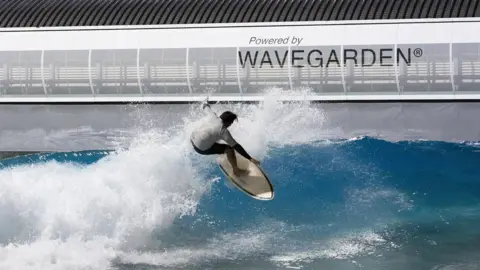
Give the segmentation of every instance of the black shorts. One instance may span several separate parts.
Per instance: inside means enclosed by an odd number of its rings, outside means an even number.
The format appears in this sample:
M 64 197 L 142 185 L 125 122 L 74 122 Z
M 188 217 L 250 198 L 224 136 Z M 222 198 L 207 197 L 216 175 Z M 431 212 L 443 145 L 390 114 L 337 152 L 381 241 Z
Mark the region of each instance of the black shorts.
M 214 143 L 214 145 L 213 146 L 206 150 L 202 150 L 198 149 L 192 142 L 192 145 L 195 151 L 200 154 L 203 155 L 213 155 L 218 154 L 216 155 L 223 154 L 224 154 L 226 150 L 229 146 L 225 144 Z

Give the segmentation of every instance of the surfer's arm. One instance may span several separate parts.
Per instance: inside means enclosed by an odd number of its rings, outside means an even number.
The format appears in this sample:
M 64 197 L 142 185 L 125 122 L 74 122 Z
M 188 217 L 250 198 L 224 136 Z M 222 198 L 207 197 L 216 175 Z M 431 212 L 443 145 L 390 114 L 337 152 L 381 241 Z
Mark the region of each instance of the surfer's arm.
M 260 162 L 249 155 L 241 145 L 237 143 L 233 148 L 240 154 L 244 157 L 257 165 L 260 165 Z
M 244 157 L 249 160 L 252 160 L 252 158 L 245 150 L 241 145 L 237 143 L 237 144 L 232 147 L 240 154 Z
M 207 101 L 206 101 L 202 103 L 202 108 L 208 115 L 213 116 L 218 116 L 213 111 Z
M 223 140 L 241 155 L 247 159 L 257 164 L 258 166 L 259 162 L 250 156 L 242 146 L 242 145 L 235 141 L 235 140 L 232 136 L 228 130 L 225 130 L 223 134 Z

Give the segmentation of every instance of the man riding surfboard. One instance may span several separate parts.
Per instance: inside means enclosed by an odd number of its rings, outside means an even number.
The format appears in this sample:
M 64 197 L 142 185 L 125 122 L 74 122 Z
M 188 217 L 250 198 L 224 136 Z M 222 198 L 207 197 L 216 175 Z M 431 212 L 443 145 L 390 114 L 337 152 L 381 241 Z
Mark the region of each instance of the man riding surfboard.
M 207 101 L 202 103 L 202 109 L 206 109 L 208 116 L 208 122 L 198 128 L 191 133 L 190 139 L 193 147 L 196 152 L 202 155 L 216 155 L 227 154 L 228 160 L 232 166 L 234 174 L 238 176 L 245 172 L 243 169 L 238 168 L 234 150 L 247 159 L 258 165 L 261 163 L 250 156 L 238 142 L 233 138 L 228 129 L 237 118 L 237 115 L 230 111 L 225 111 L 219 117 L 214 113 Z M 218 143 L 219 139 L 224 141 L 228 144 Z

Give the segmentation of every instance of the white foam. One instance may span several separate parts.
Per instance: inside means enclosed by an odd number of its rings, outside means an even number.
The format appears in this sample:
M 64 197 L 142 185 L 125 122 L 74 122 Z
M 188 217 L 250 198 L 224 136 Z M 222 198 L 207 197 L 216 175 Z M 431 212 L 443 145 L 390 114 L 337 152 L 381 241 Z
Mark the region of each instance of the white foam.
M 388 243 L 382 237 L 375 233 L 370 231 L 365 231 L 361 232 L 353 232 L 349 234 L 328 239 L 320 243 L 311 243 L 303 246 L 303 250 L 292 252 L 288 252 L 270 257 L 270 260 L 280 266 L 288 268 L 299 269 L 303 268 L 307 264 L 319 259 L 330 259 L 349 260 L 353 263 L 357 264 L 353 259 L 359 256 L 373 254 L 379 246 Z
M 203 257 L 224 257 L 233 254 L 243 254 L 259 250 L 265 243 L 262 234 L 249 237 L 233 235 L 226 241 L 231 243 L 230 249 L 224 250 L 225 239 L 206 246 L 203 250 L 173 250 L 166 253 L 143 253 L 137 250 L 148 249 L 153 243 L 149 242 L 154 231 L 164 231 L 170 229 L 174 221 L 183 215 L 194 215 L 199 201 L 208 192 L 213 179 L 208 179 L 202 172 L 203 168 L 211 164 L 212 159 L 190 159 L 192 150 L 188 138 L 190 132 L 202 116 L 199 106 L 194 106 L 182 123 L 167 130 L 156 128 L 155 121 L 141 110 L 137 111 L 140 123 L 127 151 L 121 151 L 94 164 L 86 166 L 53 162 L 13 167 L 0 171 L 0 215 L 2 222 L 0 226 L 0 239 L 3 245 L 0 249 L 0 269 L 107 269 L 113 259 L 119 257 L 132 262 L 162 261 L 160 264 L 178 264 L 187 261 L 195 261 Z M 231 128 L 233 134 L 251 154 L 261 160 L 268 152 L 268 148 L 272 145 L 307 143 L 318 139 L 318 131 L 324 120 L 320 110 L 311 108 L 307 102 L 303 106 L 277 103 L 275 91 L 269 94 L 266 102 L 257 106 L 235 105 L 212 106 L 217 113 L 226 108 L 239 113 L 240 121 Z M 70 132 L 62 132 L 67 137 Z
M 7 246 L 0 251 L 0 268 L 37 269 L 51 264 L 52 257 L 63 267 L 76 267 L 89 266 L 89 260 L 94 265 L 99 263 L 103 265 L 110 259 L 114 250 L 133 249 L 147 245 L 153 230 L 167 230 L 174 220 L 182 215 L 194 213 L 198 202 L 204 192 L 208 192 L 209 182 L 200 175 L 191 164 L 186 143 L 182 140 L 155 131 L 141 136 L 132 144 L 132 148 L 85 167 L 71 164 L 61 164 L 54 162 L 16 167 L 0 171 L 0 215 L 5 222 L 0 224 L 1 241 Z M 59 261 L 67 261 L 65 265 Z
M 226 233 L 209 240 L 204 245 L 188 248 L 179 248 L 168 250 L 161 252 L 137 252 L 123 253 L 119 256 L 122 261 L 126 263 L 141 264 L 146 264 L 154 266 L 171 267 L 176 267 L 193 266 L 213 260 L 223 260 L 234 261 L 246 256 L 254 255 L 259 252 L 266 251 L 269 242 L 275 238 L 275 233 L 261 226 L 263 228 L 251 230 L 243 230 L 236 233 Z
M 350 211 L 354 211 L 359 208 L 372 207 L 379 204 L 374 202 L 382 201 L 387 202 L 390 204 L 398 206 L 398 211 L 406 211 L 411 210 L 414 206 L 414 201 L 405 193 L 399 191 L 393 188 L 380 186 L 371 186 L 361 189 L 353 189 L 349 191 L 349 200 L 347 203 Z

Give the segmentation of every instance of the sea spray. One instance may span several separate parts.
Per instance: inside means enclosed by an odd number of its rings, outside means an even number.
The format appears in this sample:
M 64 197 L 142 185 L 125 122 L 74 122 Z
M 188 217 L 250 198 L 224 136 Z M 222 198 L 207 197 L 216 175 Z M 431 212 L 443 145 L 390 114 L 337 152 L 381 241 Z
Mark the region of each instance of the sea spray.
M 52 258 L 60 268 L 103 265 L 112 259 L 116 251 L 137 249 L 148 246 L 154 230 L 167 230 L 176 218 L 194 214 L 198 201 L 204 193 L 208 192 L 209 182 L 192 167 L 185 152 L 191 151 L 173 137 L 157 132 L 137 136 L 128 150 L 121 150 L 93 164 L 84 166 L 52 161 L 36 164 L 17 166 L 0 171 L 0 214 L 4 222 L 0 230 L 4 247 L 0 254 L 0 268 L 36 269 L 51 262 Z M 66 252 L 70 249 L 84 253 L 81 260 L 76 260 L 77 255 Z M 38 252 L 38 247 L 42 247 L 42 252 Z M 22 253 L 21 260 L 16 256 Z
M 128 254 L 141 254 L 149 250 L 162 250 L 165 245 L 159 236 L 173 229 L 174 224 L 185 217 L 196 216 L 198 205 L 203 198 L 209 197 L 211 186 L 220 174 L 210 174 L 215 167 L 214 158 L 196 155 L 192 150 L 189 140 L 190 133 L 201 121 L 205 115 L 198 104 L 194 104 L 184 111 L 163 111 L 161 116 L 154 112 L 151 105 L 138 105 L 129 118 L 132 128 L 126 134 L 129 138 L 111 136 L 112 140 L 123 146 L 116 151 L 92 164 L 80 165 L 74 162 L 68 163 L 51 161 L 15 166 L 0 171 L 0 214 L 10 223 L 4 223 L 1 231 L 4 248 L 0 252 L 0 268 L 37 269 L 42 267 L 64 269 L 104 269 L 110 266 L 119 258 L 129 258 Z M 304 93 L 280 91 L 272 88 L 265 96 L 265 101 L 255 105 L 237 104 L 213 104 L 211 108 L 219 114 L 227 109 L 239 114 L 239 120 L 231 128 L 232 134 L 254 156 L 264 162 L 272 147 L 312 143 L 320 139 L 325 118 L 320 108 L 314 107 L 307 101 L 283 103 L 281 96 L 286 94 L 299 95 Z M 266 242 L 256 240 L 267 236 L 264 228 L 273 225 L 269 223 L 255 234 L 249 229 L 243 232 L 252 236 L 244 239 L 245 248 L 239 251 L 237 258 L 265 248 Z M 193 252 L 201 256 L 213 256 L 223 244 L 214 241 L 215 245 L 210 248 L 211 252 Z M 233 253 L 239 244 L 232 237 L 229 249 Z M 209 219 L 219 222 L 224 218 L 212 214 Z M 174 116 L 181 121 L 167 121 Z M 218 234 L 212 239 L 221 239 Z M 230 202 L 222 199 L 222 204 Z M 221 234 L 226 237 L 232 233 Z

